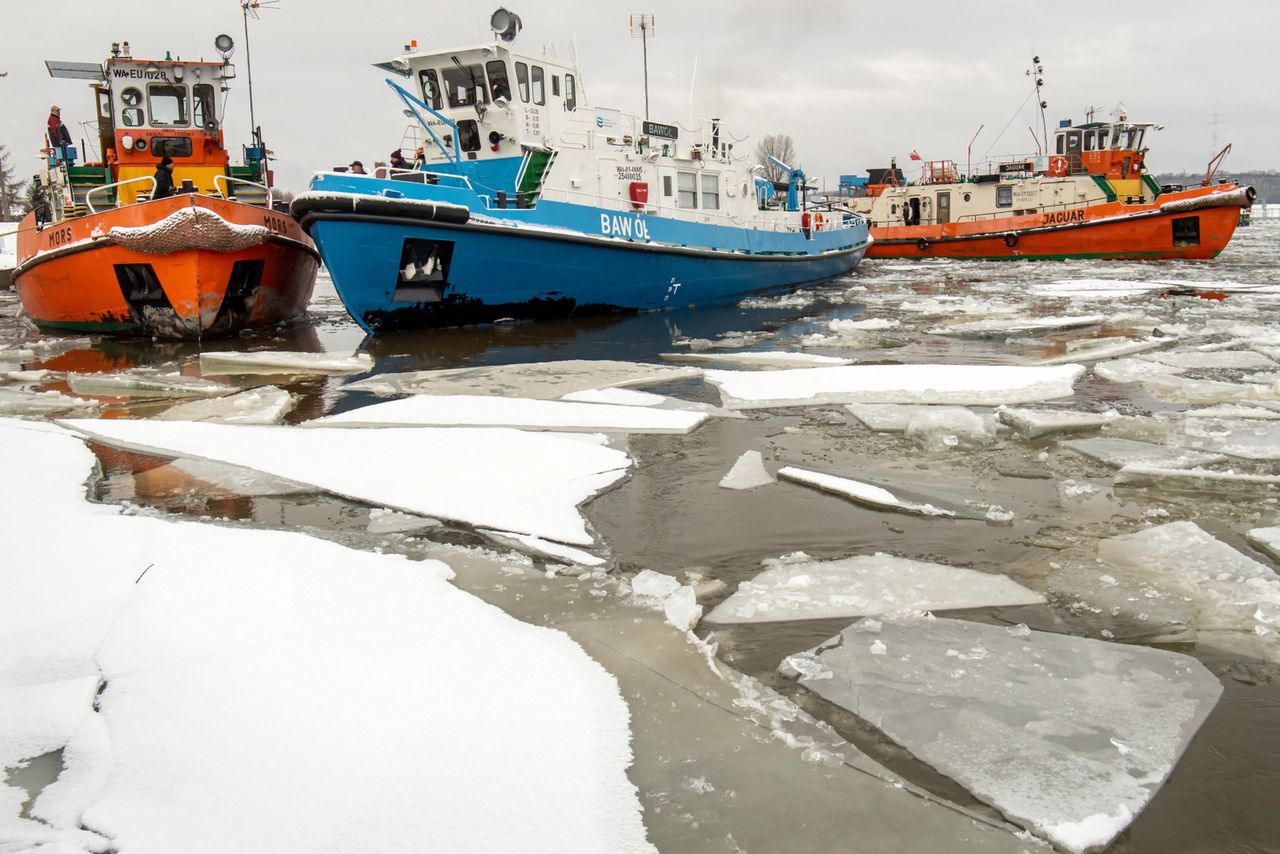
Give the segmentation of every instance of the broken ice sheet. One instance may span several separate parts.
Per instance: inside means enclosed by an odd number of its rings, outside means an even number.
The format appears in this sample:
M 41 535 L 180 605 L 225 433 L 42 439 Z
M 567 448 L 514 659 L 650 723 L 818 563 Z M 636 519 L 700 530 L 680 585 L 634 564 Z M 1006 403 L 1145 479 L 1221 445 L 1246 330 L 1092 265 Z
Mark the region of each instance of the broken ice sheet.
M 1280 422 L 1266 420 L 1188 417 L 1182 423 L 1182 431 L 1171 435 L 1171 442 L 1180 446 L 1252 460 L 1280 460 Z
M 501 365 L 377 375 L 342 386 L 343 391 L 366 391 L 381 395 L 406 394 L 473 394 L 556 399 L 573 392 L 591 389 L 648 385 L 675 379 L 700 376 L 703 372 L 700 368 L 662 366 L 644 363 L 600 360 L 568 360 L 536 363 Z
M 1195 642 L 1196 638 L 1198 607 L 1190 598 L 1165 585 L 1156 573 L 1132 574 L 1083 556 L 1059 555 L 1053 563 L 1055 568 L 1047 581 L 1047 599 L 1074 633 L 1080 631 L 1124 642 L 1154 644 Z
M 1265 527 L 1249 530 L 1246 537 L 1250 543 L 1270 556 L 1273 560 L 1280 561 L 1280 527 Z
M 1061 446 L 1089 458 L 1094 459 L 1118 469 L 1127 465 L 1152 465 L 1170 468 L 1186 468 L 1220 462 L 1226 458 L 1223 454 L 1175 448 L 1127 439 L 1107 437 L 1062 440 Z
M 996 414 L 1001 422 L 1013 428 L 1017 433 L 1025 438 L 1031 439 L 1058 433 L 1085 432 L 1097 430 L 1119 417 L 1115 410 L 1102 413 L 1093 413 L 1063 410 L 1056 410 L 1001 407 Z
M 720 487 L 736 490 L 747 490 L 776 482 L 776 478 L 769 474 L 763 463 L 763 457 L 759 451 L 749 450 L 741 455 L 730 470 L 724 476 L 719 483 Z
M 142 397 L 155 398 L 212 396 L 227 395 L 237 391 L 236 387 L 202 378 L 186 376 L 181 374 L 139 370 L 130 372 L 112 374 L 102 373 L 69 373 L 66 379 L 72 391 L 78 394 L 117 397 Z
M 1201 468 L 1171 468 L 1132 463 L 1123 466 L 1116 474 L 1116 483 L 1138 486 L 1149 486 L 1177 490 L 1211 492 L 1240 496 L 1260 493 L 1273 496 L 1280 488 L 1280 476 L 1220 471 Z
M 845 365 L 852 364 L 853 360 L 845 358 L 784 351 L 750 351 L 740 352 L 662 353 L 659 358 L 668 361 L 706 363 L 704 362 L 737 362 L 748 366 L 771 367 L 797 367 L 823 365 Z
M 858 365 L 764 371 L 706 371 L 705 378 L 719 388 L 725 405 L 735 408 L 758 408 L 858 403 L 917 403 L 971 405 L 991 405 L 1023 403 L 1072 395 L 1075 381 L 1085 370 L 1081 365 L 1042 366 L 913 364 L 909 365 Z
M 475 395 L 414 395 L 395 400 L 377 403 L 305 422 L 307 427 L 509 427 L 537 430 L 652 433 L 689 433 L 708 417 L 702 413 L 647 407 L 524 398 Z
M 1178 339 L 1165 337 L 1151 337 L 1143 339 L 1110 338 L 1092 339 L 1086 342 L 1068 342 L 1066 354 L 1040 361 L 1039 364 L 1048 365 L 1074 362 L 1079 363 L 1111 359 L 1170 346 Z
M 1018 823 L 1072 853 L 1107 844 L 1128 825 L 1157 792 L 1223 691 L 1216 678 L 1194 658 L 1165 651 L 1026 630 L 1014 630 L 962 621 L 924 617 L 911 619 L 885 618 L 874 636 L 848 629 L 813 652 L 818 662 L 833 674 L 831 678 L 800 678 L 801 685 L 873 724 L 900 745 Z
M 904 435 L 920 448 L 932 452 L 981 449 L 990 445 L 996 440 L 997 426 L 994 418 L 985 418 L 963 407 L 943 406 L 923 407 L 910 416 L 904 430 Z
M 578 545 L 594 543 L 576 506 L 624 476 L 631 460 L 625 452 L 560 434 L 526 432 L 501 428 L 382 428 L 378 429 L 314 428 L 136 420 L 76 420 L 63 423 L 110 445 L 165 455 L 192 456 L 244 466 L 380 506 Z
M 72 413 L 91 414 L 99 407 L 97 401 L 66 395 L 56 391 L 34 392 L 17 389 L 0 388 L 0 416 L 52 416 Z
M 1092 369 L 1095 375 L 1114 383 L 1129 383 L 1142 381 L 1155 376 L 1162 376 L 1180 373 L 1184 369 L 1149 360 L 1133 358 L 1119 358 L 1094 365 Z
M 1067 316 L 1030 318 L 1024 317 L 991 319 L 949 324 L 927 330 L 927 334 L 965 337 L 978 337 L 983 338 L 1035 334 L 1044 332 L 1057 331 L 1100 325 L 1106 321 L 1106 315 L 1088 315 L 1086 316 Z
M 272 424 L 280 422 L 293 406 L 294 400 L 290 392 L 274 386 L 264 386 L 221 397 L 185 402 L 172 406 L 155 416 L 159 420 L 174 421 L 206 421 L 245 424 Z
M 802 484 L 846 498 L 857 503 L 877 509 L 885 509 L 928 516 L 953 517 L 960 515 L 958 509 L 937 505 L 929 501 L 915 500 L 900 496 L 885 488 L 849 478 L 817 472 L 787 465 L 777 472 L 779 478 Z
M 1182 369 L 1241 369 L 1274 368 L 1276 363 L 1261 353 L 1248 350 L 1223 350 L 1213 351 L 1191 350 L 1178 350 L 1154 354 L 1144 358 Z
M 1211 403 L 1235 401 L 1280 399 L 1280 384 L 1237 383 L 1191 378 L 1174 375 L 1153 375 L 1142 380 L 1143 387 L 1153 396 L 1164 401 L 1194 403 Z
M 803 554 L 762 561 L 769 568 L 747 581 L 705 618 L 708 623 L 749 623 L 877 615 L 901 611 L 945 610 L 1044 603 L 1044 598 L 1005 576 L 879 553 L 827 561 L 811 560 Z
M 200 356 L 201 372 L 238 375 L 255 374 L 290 375 L 313 374 L 331 374 L 336 375 L 362 373 L 373 369 L 373 359 L 368 353 L 358 353 L 344 356 L 330 353 L 298 352 L 269 350 L 265 351 L 245 351 L 203 352 Z

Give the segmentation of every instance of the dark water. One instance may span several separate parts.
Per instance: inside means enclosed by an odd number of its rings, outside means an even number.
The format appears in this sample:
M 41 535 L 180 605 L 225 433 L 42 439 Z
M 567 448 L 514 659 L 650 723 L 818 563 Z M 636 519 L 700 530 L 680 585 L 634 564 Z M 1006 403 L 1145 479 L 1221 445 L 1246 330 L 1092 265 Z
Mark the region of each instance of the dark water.
M 1246 530 L 1280 521 L 1275 501 L 1112 487 L 1113 470 L 1059 450 L 1055 441 L 1005 438 L 989 449 L 927 454 L 898 434 L 871 433 L 839 406 L 752 411 L 746 419 L 712 419 L 690 436 L 632 436 L 629 449 L 637 463 L 629 480 L 593 500 L 584 510 L 622 571 L 700 572 L 734 585 L 759 573 L 761 560 L 800 550 L 822 560 L 875 551 L 1010 574 L 1034 587 L 1060 548 L 1136 529 L 1150 510 L 1166 513 L 1159 521 L 1191 520 L 1260 561 L 1242 537 Z M 1141 332 L 1157 324 L 1184 324 L 1228 341 L 1230 324 L 1280 324 L 1280 296 L 1234 295 L 1216 302 L 1168 293 L 1170 289 L 1081 303 L 1054 282 L 1115 281 L 1280 284 L 1280 225 L 1246 228 L 1215 262 L 1142 264 L 1099 262 L 1016 264 L 933 261 L 920 263 L 866 262 L 855 276 L 791 296 L 686 312 L 469 328 L 366 339 L 323 282 L 306 321 L 216 344 L 213 349 L 362 350 L 374 356 L 378 372 L 566 359 L 656 360 L 661 353 L 697 351 L 732 353 L 739 344 L 847 356 L 862 362 L 1020 364 L 1062 354 L 1073 341 Z M 1224 696 L 1160 793 L 1111 850 L 1131 854 L 1177 851 L 1280 851 L 1280 668 L 1203 647 L 1182 647 L 1220 676 Z M 195 489 L 160 460 L 98 447 L 104 470 L 99 497 L 151 505 L 167 512 L 322 533 L 365 530 L 368 508 L 319 494 L 252 497 Z M 827 639 L 848 621 L 838 620 L 715 629 L 723 658 L 792 696 L 891 768 L 939 794 L 970 805 L 970 796 L 855 719 L 774 674 L 780 659 Z M 944 521 L 872 510 L 787 482 L 743 493 L 719 489 L 717 483 L 741 452 L 760 449 L 770 468 L 789 463 L 870 480 L 972 509 L 974 518 Z M 40 351 L 22 367 L 84 372 L 163 366 L 198 375 L 198 347 L 145 340 L 101 340 Z M 925 334 L 942 323 L 986 317 L 1005 308 L 1017 316 L 1103 314 L 1109 324 L 1034 336 L 960 338 Z M 1121 386 L 1085 377 L 1066 406 L 1141 415 L 1184 408 L 1148 397 L 1138 386 Z M 337 392 L 344 379 L 255 377 L 288 388 L 299 398 L 291 423 L 369 403 L 371 397 Z M 967 618 L 1068 631 L 1050 606 L 965 612 Z M 0 293 L 0 347 L 24 347 L 49 341 L 21 325 L 12 293 Z M 830 321 L 871 318 L 898 321 L 896 327 L 815 345 L 811 336 L 832 334 Z M 150 416 L 171 402 L 103 398 L 106 417 Z M 715 389 L 694 378 L 651 389 L 691 400 L 719 402 Z M 448 542 L 481 543 L 472 531 L 447 526 L 428 535 Z M 1015 512 L 1011 524 L 994 524 L 981 517 L 989 503 Z M 1241 465 L 1241 469 L 1277 474 L 1274 462 Z M 1062 491 L 1065 480 L 1093 487 L 1075 496 Z M 40 389 L 68 390 L 56 374 Z M 1094 627 L 1073 624 L 1069 630 L 1097 636 Z M 1202 372 L 1206 378 L 1239 379 L 1221 372 Z

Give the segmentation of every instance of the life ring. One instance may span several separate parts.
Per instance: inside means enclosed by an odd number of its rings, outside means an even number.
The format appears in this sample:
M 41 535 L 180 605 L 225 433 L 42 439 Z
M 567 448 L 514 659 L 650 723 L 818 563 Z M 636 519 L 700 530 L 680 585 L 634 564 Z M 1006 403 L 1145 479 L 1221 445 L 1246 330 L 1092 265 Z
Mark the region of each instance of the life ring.
M 1017 246 L 1019 242 L 1019 236 L 1014 233 L 1006 233 L 1003 238 L 1005 245 L 1009 248 L 1013 248 Z
M 917 239 L 916 248 L 921 252 L 927 252 L 929 248 L 929 244 L 927 240 L 923 238 Z
M 815 231 L 822 231 L 824 227 L 824 221 L 822 213 L 816 213 L 813 218 L 813 227 Z
M 1067 161 L 1065 157 L 1060 155 L 1051 157 L 1049 161 L 1049 174 L 1057 176 L 1065 175 L 1067 172 Z

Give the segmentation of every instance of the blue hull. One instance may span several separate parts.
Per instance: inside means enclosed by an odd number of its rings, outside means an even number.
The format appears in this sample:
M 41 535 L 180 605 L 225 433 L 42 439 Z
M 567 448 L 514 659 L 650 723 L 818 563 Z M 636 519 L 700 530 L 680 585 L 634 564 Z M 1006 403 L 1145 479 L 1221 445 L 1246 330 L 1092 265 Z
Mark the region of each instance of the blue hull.
M 365 330 L 418 329 L 488 322 L 502 318 L 539 319 L 597 313 L 655 310 L 730 302 L 751 294 L 781 290 L 848 274 L 864 256 L 869 240 L 864 223 L 805 236 L 797 232 L 762 232 L 544 201 L 535 208 L 494 210 L 473 202 L 474 193 L 458 193 L 458 188 L 397 182 L 344 180 L 340 186 L 322 186 L 320 177 L 294 210 L 315 240 L 347 311 Z M 424 213 L 424 201 L 443 202 L 443 215 Z M 344 196 L 340 205 L 325 201 L 323 190 Z M 626 226 L 627 236 L 609 233 Z M 368 193 L 378 187 L 387 195 Z

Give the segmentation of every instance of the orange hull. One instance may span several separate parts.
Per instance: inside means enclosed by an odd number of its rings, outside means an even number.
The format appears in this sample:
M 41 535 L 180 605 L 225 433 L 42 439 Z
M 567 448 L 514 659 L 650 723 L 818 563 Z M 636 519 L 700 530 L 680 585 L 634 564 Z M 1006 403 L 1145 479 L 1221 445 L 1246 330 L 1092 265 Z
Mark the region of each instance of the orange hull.
M 24 219 L 19 237 L 15 286 L 27 315 L 42 328 L 95 332 L 122 332 L 176 338 L 199 338 L 234 334 L 242 329 L 268 325 L 302 314 L 310 300 L 319 261 L 314 245 L 290 216 L 256 207 L 197 195 L 185 195 L 113 209 L 67 220 L 36 230 L 33 214 Z
M 951 257 L 990 260 L 1091 258 L 1112 259 L 1212 259 L 1228 244 L 1240 219 L 1241 204 L 1228 202 L 1228 194 L 1212 187 L 1162 195 L 1156 203 L 1141 205 L 1111 203 L 996 219 L 921 226 L 877 227 L 871 230 L 875 239 L 866 256 L 870 258 L 906 258 Z

